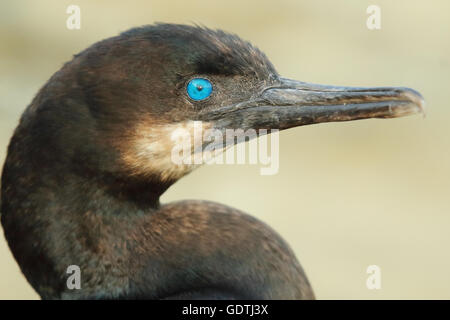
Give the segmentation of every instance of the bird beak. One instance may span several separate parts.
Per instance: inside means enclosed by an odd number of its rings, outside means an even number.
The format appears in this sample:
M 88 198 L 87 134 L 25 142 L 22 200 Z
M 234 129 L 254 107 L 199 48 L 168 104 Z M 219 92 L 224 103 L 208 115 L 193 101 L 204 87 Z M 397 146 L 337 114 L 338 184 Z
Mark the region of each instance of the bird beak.
M 267 87 L 258 95 L 247 101 L 242 102 L 232 106 L 224 107 L 208 112 L 208 120 L 213 120 L 216 128 L 221 129 L 225 128 L 256 129 L 277 129 L 281 130 L 299 126 L 326 122 L 347 121 L 372 118 L 395 118 L 424 112 L 424 100 L 420 93 L 412 89 L 401 87 L 348 87 L 319 85 L 281 78 L 274 86 Z

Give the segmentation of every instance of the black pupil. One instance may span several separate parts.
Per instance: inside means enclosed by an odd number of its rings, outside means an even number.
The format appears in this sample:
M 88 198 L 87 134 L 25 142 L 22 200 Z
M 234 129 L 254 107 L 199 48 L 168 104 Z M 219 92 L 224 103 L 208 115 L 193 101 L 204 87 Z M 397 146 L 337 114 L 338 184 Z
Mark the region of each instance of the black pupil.
M 204 88 L 200 85 L 197 85 L 197 89 L 198 91 L 202 91 L 203 89 Z

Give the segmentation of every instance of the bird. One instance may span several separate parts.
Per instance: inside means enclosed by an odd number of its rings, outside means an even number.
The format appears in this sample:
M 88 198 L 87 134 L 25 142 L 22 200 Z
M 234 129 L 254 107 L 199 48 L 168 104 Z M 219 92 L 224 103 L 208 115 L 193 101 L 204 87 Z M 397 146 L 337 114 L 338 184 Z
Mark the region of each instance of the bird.
M 175 164 L 171 158 L 174 131 L 181 128 L 191 132 L 194 122 L 201 122 L 205 127 L 223 132 L 227 129 L 260 129 L 281 130 L 312 124 L 373 118 L 394 118 L 424 112 L 424 99 L 418 91 L 404 87 L 347 87 L 322 85 L 283 78 L 261 50 L 234 34 L 197 25 L 157 23 L 134 28 L 98 42 L 77 54 L 49 79 L 24 111 L 10 141 L 1 177 L 1 221 L 7 243 L 23 274 L 42 299 L 316 299 L 312 286 L 291 247 L 274 229 L 251 215 L 222 204 L 201 200 L 183 200 L 162 204 L 159 197 L 174 183 L 199 166 L 191 163 Z M 67 267 L 77 265 L 81 273 L 81 288 L 75 289 L 67 287 Z

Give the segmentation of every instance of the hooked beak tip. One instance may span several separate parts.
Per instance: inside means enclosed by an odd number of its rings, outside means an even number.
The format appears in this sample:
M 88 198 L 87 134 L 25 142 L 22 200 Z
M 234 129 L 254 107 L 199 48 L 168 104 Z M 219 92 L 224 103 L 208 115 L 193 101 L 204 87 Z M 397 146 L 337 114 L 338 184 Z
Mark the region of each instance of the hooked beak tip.
M 414 113 L 421 113 L 424 119 L 426 116 L 426 105 L 425 101 L 423 97 L 418 91 L 408 88 L 404 90 L 404 93 L 405 97 L 409 99 L 416 107 L 417 111 Z
M 395 103 L 389 107 L 389 112 L 378 117 L 381 118 L 394 118 L 401 117 L 418 114 L 422 114 L 423 118 L 427 117 L 426 116 L 426 106 L 425 101 L 422 95 L 417 91 L 413 89 L 401 87 L 396 89 L 397 93 L 396 103 Z

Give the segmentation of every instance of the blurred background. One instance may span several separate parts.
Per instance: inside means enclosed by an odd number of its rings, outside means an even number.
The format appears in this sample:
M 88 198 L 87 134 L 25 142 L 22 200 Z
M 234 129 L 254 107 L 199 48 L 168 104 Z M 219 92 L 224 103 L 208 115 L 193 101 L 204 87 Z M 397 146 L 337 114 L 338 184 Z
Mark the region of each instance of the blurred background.
M 306 271 L 318 299 L 450 299 L 450 124 L 450 1 L 379 0 L 261 1 L 167 1 L 91 1 L 87 0 L 33 1 L 1 1 L 0 11 L 0 160 L 3 164 L 8 142 L 21 114 L 41 86 L 71 57 L 93 43 L 133 27 L 156 22 L 198 23 L 236 33 L 264 51 L 283 76 L 309 82 L 339 85 L 382 86 L 408 86 L 420 91 L 425 97 L 428 109 L 426 118 L 419 116 L 388 120 L 366 120 L 354 122 L 322 124 L 291 129 L 280 134 L 280 169 L 277 175 L 261 177 L 258 165 L 218 165 L 202 167 L 175 184 L 163 195 L 162 202 L 184 199 L 206 199 L 223 203 L 243 210 L 266 222 L 281 234 L 293 248 Z M 37 295 L 22 275 L 8 248 L 1 231 L 0 240 L 0 299 L 38 299 Z M 81 7 L 81 30 L 66 29 L 67 7 L 72 3 Z M 373 3 L 381 7 L 381 30 L 368 30 L 366 8 Z M 381 290 L 368 290 L 366 267 L 375 264 L 381 268 Z

